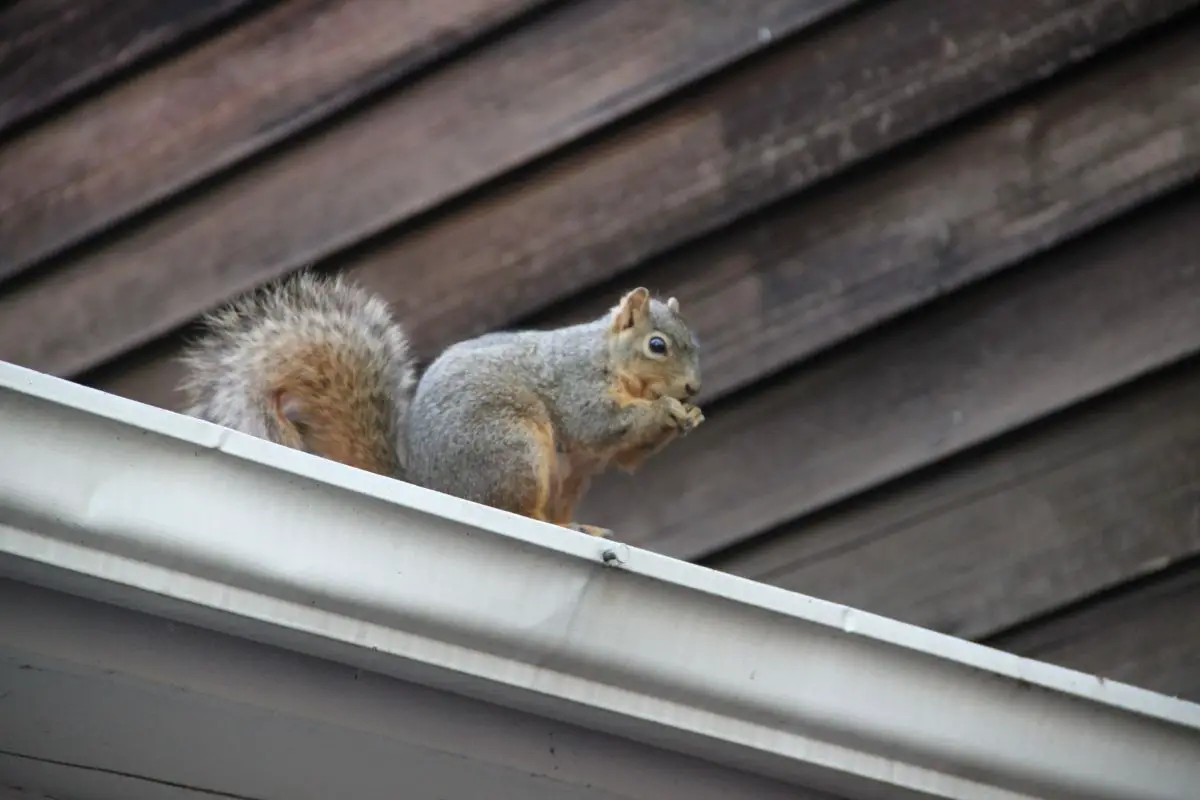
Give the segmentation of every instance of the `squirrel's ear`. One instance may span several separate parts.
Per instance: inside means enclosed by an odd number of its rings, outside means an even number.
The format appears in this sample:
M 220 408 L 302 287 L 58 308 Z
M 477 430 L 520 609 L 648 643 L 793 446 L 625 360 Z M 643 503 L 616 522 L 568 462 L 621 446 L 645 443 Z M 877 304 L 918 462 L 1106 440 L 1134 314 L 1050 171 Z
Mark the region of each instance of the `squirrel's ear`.
M 644 318 L 650 297 L 648 289 L 641 286 L 627 293 L 614 311 L 613 328 L 617 331 L 624 330 L 632 327 Z
M 680 307 L 678 299 L 674 297 L 670 297 L 666 304 L 669 310 L 674 313 L 679 313 Z

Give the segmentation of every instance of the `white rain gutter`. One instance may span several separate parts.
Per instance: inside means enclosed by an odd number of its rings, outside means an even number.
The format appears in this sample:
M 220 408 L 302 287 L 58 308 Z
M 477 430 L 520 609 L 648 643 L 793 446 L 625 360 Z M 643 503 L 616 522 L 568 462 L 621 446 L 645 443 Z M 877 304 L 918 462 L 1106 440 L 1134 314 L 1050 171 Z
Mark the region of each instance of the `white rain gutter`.
M 328 462 L 201 422 L 0 362 L 0 563 L 85 595 L 103 593 L 106 600 L 585 726 L 848 797 L 1057 798 L 1176 800 L 1200 797 L 1200 706 L 1011 655 L 873 615 L 531 521 Z

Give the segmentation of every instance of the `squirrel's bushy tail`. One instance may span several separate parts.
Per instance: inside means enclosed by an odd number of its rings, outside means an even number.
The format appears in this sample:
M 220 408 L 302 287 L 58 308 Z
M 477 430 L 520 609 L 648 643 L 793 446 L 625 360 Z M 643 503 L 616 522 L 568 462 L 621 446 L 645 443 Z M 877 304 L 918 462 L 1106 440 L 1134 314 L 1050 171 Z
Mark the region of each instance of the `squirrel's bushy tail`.
M 383 299 L 341 277 L 323 277 L 304 271 L 253 292 L 204 318 L 204 333 L 189 345 L 181 359 L 188 373 L 180 387 L 191 403 L 185 413 L 234 429 L 373 472 L 401 477 L 405 463 L 404 428 L 416 375 L 407 337 Z

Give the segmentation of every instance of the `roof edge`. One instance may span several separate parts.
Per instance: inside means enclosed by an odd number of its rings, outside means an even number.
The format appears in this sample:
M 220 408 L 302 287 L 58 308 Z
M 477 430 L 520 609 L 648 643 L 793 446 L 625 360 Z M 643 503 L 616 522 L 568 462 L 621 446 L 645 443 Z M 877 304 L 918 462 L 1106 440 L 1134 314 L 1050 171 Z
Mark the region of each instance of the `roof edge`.
M 1200 705 L 1019 657 L 863 612 L 527 519 L 336 464 L 206 423 L 0 362 L 0 567 L 27 580 L 58 582 L 77 576 L 72 589 L 143 610 L 186 607 L 189 621 L 570 721 L 840 793 L 906 790 L 913 797 L 1006 798 L 1033 796 L 1178 799 L 1200 784 Z

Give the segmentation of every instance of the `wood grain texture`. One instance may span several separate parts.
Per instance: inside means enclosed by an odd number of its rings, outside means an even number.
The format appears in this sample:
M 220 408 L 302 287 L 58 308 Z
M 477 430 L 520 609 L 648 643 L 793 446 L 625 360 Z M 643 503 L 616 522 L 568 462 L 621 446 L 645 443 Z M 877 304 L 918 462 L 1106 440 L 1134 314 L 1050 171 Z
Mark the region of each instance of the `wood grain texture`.
M 426 357 L 453 340 L 496 326 L 627 266 L 631 261 L 736 211 L 841 169 L 1062 62 L 1069 52 L 1096 48 L 1095 24 L 1111 36 L 1122 35 L 1168 11 L 1167 6 L 1140 7 L 1136 17 L 1109 3 L 1082 17 L 1077 3 L 1015 3 L 1000 14 L 944 0 L 904 0 L 847 14 L 646 121 L 446 216 L 347 266 L 351 275 L 390 298 Z M 1187 103 L 1155 107 L 1188 78 L 1163 83 L 1145 103 L 1107 96 L 1111 82 L 1140 80 L 1190 46 L 1183 35 L 1142 68 L 1111 66 L 1062 99 L 1034 100 L 941 155 L 942 147 L 849 188 L 817 192 L 727 236 L 730 243 L 692 247 L 637 277 L 685 297 L 704 333 L 709 398 L 952 285 L 978 276 L 1073 226 L 1086 226 L 1159 189 L 1193 166 L 1190 151 L 1122 179 L 1119 165 L 1147 146 L 1147 138 L 1188 130 L 1196 115 Z M 178 408 L 176 342 L 167 340 L 86 377 L 100 388 L 161 406 Z M 935 209 L 950 214 L 959 243 L 935 261 L 926 235 Z M 779 156 L 773 166 L 753 172 L 763 152 L 800 137 L 815 143 Z M 615 287 L 572 304 L 571 318 L 597 311 L 611 301 Z M 847 291 L 815 309 L 813 285 L 843 280 Z M 1098 125 L 1110 133 L 1101 145 L 1074 151 Z M 720 171 L 741 175 L 735 197 L 724 192 Z M 880 214 L 891 218 L 880 246 L 870 245 Z M 861 253 L 819 245 L 822 238 L 835 235 Z M 1008 215 L 1007 231 L 984 224 L 998 214 Z M 902 219 L 916 205 L 918 223 L 906 230 Z M 854 131 L 854 150 L 839 146 L 844 131 Z M 929 25 L 901 25 L 907 14 L 922 17 Z M 976 175 L 991 161 L 997 165 L 980 181 Z M 681 198 L 671 212 L 661 200 Z M 952 56 L 943 54 L 946 41 L 955 42 Z M 1072 206 L 1072 192 L 1088 200 Z
M 707 403 L 906 311 L 1013 265 L 1048 246 L 1115 217 L 1197 174 L 1200 166 L 1200 53 L 1194 46 L 1200 27 L 1195 22 L 1146 41 L 1141 47 L 1023 97 L 1022 102 L 910 148 L 904 157 L 799 197 L 651 264 L 627 278 L 679 298 L 704 343 L 704 386 L 701 402 Z M 538 325 L 562 324 L 603 312 L 618 289 L 610 284 L 533 320 Z
M 102 0 L 23 0 L 0 9 L 0 131 L 41 112 L 170 45 L 228 17 L 236 11 L 267 3 L 242 0 L 124 0 L 116 4 Z
M 24 280 L 0 302 L 0 358 L 53 374 L 69 375 L 167 332 L 205 310 L 267 280 L 320 259 L 590 131 L 766 45 L 757 32 L 765 27 L 780 36 L 851 4 L 852 0 L 765 0 L 748 13 L 742 0 L 662 0 L 582 0 L 559 7 L 475 53 L 470 59 L 459 60 L 333 128 L 234 176 L 187 204 L 163 214 L 105 248 Z M 52 327 L 29 326 L 30 313 L 43 320 L 49 311 L 62 322 Z
M 0 151 L 0 281 L 125 217 L 291 135 L 544 2 L 544 0 L 456 0 L 431 4 L 390 0 L 293 0 L 275 7 L 27 133 Z
M 1123 3 L 1116 0 L 1027 0 L 987 6 L 942 0 L 870 3 L 747 65 L 651 119 L 607 137 L 602 144 L 547 165 L 545 169 L 419 229 L 349 265 L 349 274 L 389 298 L 411 327 L 416 349 L 429 355 L 455 340 L 501 326 L 587 287 L 613 278 L 648 258 L 827 177 L 1095 51 L 1194 2 Z M 708 262 L 704 252 L 684 269 Z
M 708 560 L 707 566 L 961 637 L 980 640 L 1033 617 L 1044 615 L 1168 565 L 1200 555 L 1200 395 L 1200 358 L 1192 360 L 1016 434 L 980 451 L 965 454 L 933 470 L 861 498 L 826 515 L 783 528 L 735 552 Z
M 708 410 L 705 426 L 664 451 L 636 477 L 610 476 L 595 485 L 578 513 L 616 532 L 618 538 L 683 558 L 698 558 L 845 499 L 1104 392 L 1200 349 L 1200 240 L 1191 228 L 1200 217 L 1200 189 L 1193 188 L 1073 243 L 878 330 L 742 398 Z
M 1193 561 L 1167 574 L 1154 577 L 1064 612 L 995 637 L 988 644 L 1018 654 L 1200 703 L 1200 561 Z
M 194 325 L 182 330 L 173 332 L 123 356 L 75 378 L 78 382 L 116 395 L 161 408 L 179 411 L 186 406 L 186 398 L 179 388 L 185 374 L 178 357 L 185 340 L 197 332 Z

